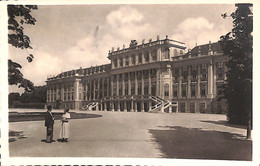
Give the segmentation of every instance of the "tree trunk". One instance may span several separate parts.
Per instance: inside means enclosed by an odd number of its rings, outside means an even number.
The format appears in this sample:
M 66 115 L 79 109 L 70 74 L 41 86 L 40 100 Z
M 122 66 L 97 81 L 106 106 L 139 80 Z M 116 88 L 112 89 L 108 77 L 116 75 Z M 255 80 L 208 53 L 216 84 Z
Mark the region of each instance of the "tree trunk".
M 249 109 L 248 115 L 247 128 L 247 134 L 246 139 L 251 140 L 251 122 L 252 124 L 251 116 L 251 112 Z

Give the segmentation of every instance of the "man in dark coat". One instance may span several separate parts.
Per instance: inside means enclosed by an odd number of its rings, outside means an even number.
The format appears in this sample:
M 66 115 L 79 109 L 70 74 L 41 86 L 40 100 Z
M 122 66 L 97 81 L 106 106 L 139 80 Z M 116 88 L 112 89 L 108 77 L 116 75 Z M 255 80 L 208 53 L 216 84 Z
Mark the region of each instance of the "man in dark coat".
M 45 126 L 47 129 L 46 139 L 46 143 L 52 143 L 53 139 L 53 132 L 54 118 L 51 112 L 52 111 L 52 107 L 50 106 L 48 106 L 47 109 L 47 111 L 45 115 Z

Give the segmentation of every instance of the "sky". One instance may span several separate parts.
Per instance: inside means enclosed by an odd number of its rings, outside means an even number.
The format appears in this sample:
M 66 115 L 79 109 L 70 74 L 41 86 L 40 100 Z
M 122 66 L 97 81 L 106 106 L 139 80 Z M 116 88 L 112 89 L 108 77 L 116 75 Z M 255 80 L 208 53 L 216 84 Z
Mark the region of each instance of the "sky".
M 64 71 L 75 69 L 110 63 L 107 58 L 109 50 L 113 47 L 118 47 L 122 48 L 124 44 L 127 48 L 131 40 L 135 39 L 140 43 L 144 38 L 146 42 L 150 39 L 156 40 L 158 34 L 161 39 L 165 39 L 166 34 L 171 39 L 180 41 L 185 43 L 187 48 L 192 48 L 197 44 L 206 44 L 210 41 L 217 42 L 221 36 L 232 30 L 232 18 L 222 19 L 221 14 L 226 13 L 231 14 L 235 9 L 235 4 L 211 5 L 213 4 L 202 5 L 192 4 L 178 5 L 171 4 L 157 5 L 111 5 L 38 5 L 38 10 L 32 11 L 32 15 L 37 19 L 36 25 L 25 26 L 24 33 L 30 37 L 33 49 L 23 50 L 9 46 L 8 58 L 19 63 L 23 66 L 21 70 L 25 78 L 30 80 L 37 86 L 45 85 L 48 76 L 54 76 Z M 35 58 L 32 63 L 28 63 L 26 59 L 28 53 L 33 54 Z M 13 86 L 9 86 L 9 92 L 22 91 Z

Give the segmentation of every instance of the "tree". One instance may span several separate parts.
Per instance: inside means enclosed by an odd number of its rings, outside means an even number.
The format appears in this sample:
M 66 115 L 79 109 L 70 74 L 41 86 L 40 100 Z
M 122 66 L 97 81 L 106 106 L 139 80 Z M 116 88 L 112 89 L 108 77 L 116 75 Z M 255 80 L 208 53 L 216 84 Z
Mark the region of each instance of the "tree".
M 236 4 L 237 10 L 230 15 L 233 19 L 233 27 L 232 31 L 221 37 L 220 43 L 224 56 L 228 56 L 228 60 L 226 65 L 228 69 L 227 74 L 227 78 L 226 82 L 222 87 L 222 92 L 218 97 L 226 99 L 228 108 L 227 117 L 229 123 L 236 124 L 247 125 L 247 138 L 251 139 L 252 115 L 252 63 L 253 39 L 252 35 L 253 25 L 253 16 L 250 7 L 252 7 L 252 4 Z M 225 17 L 223 18 L 229 17 L 225 14 L 221 16 Z
M 30 15 L 31 10 L 37 10 L 37 6 L 35 5 L 8 5 L 8 31 L 9 29 L 8 38 L 8 43 L 13 46 L 17 48 L 24 49 L 32 49 L 30 38 L 25 34 L 24 33 L 24 29 L 23 25 L 26 24 L 31 25 L 35 25 L 36 19 Z M 8 77 L 9 85 L 19 85 L 19 87 L 21 87 L 25 88 L 25 91 L 29 91 L 33 90 L 33 86 L 34 87 L 32 82 L 24 78 L 20 70 L 23 67 L 18 63 L 11 61 L 13 60 L 8 60 Z M 34 57 L 33 55 L 28 53 L 29 54 L 27 57 L 28 62 L 32 62 L 32 61 Z
M 16 101 L 20 101 L 20 94 L 18 93 L 10 93 L 8 96 L 8 103 L 9 101 L 8 105 L 9 103 L 9 107 L 12 106 L 13 102 Z

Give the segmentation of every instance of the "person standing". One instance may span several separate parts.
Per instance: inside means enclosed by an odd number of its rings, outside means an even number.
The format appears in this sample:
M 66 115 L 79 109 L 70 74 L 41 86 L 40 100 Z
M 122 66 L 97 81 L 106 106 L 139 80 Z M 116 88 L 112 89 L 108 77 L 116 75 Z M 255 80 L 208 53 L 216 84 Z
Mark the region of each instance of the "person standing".
M 69 123 L 70 116 L 69 109 L 65 109 L 64 112 L 64 114 L 62 116 L 62 121 L 61 119 L 62 124 L 61 125 L 60 136 L 59 140 L 62 142 L 68 142 L 69 134 L 69 126 L 70 128 Z
M 52 110 L 52 106 L 49 105 L 47 108 L 47 111 L 45 115 L 45 126 L 47 130 L 46 137 L 46 143 L 52 143 L 53 141 L 53 132 L 54 118 L 51 112 Z

